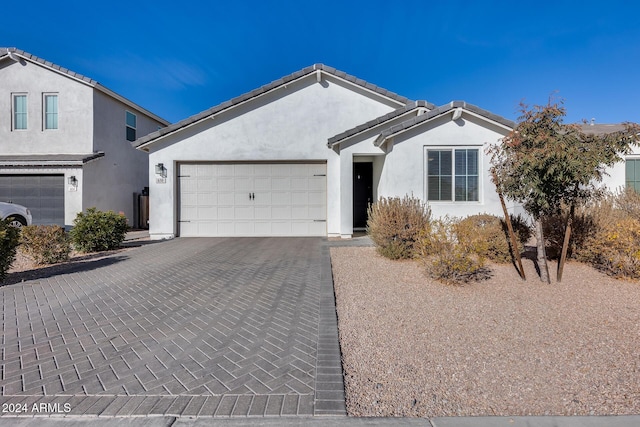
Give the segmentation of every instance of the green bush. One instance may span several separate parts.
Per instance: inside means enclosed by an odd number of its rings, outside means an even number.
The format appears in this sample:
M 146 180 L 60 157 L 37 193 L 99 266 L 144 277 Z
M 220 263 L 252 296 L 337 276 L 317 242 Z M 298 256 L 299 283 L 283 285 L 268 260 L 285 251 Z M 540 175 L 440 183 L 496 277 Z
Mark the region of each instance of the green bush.
M 0 280 L 4 278 L 11 265 L 15 260 L 17 248 L 19 244 L 19 239 L 20 233 L 19 229 L 10 226 L 8 220 L 0 220 Z
M 501 219 L 495 216 L 487 214 L 471 215 L 463 219 L 453 225 L 457 240 L 467 251 L 475 253 L 482 257 L 498 263 L 507 263 L 512 260 L 510 239 L 508 233 L 506 223 Z M 524 250 L 524 246 L 531 236 L 531 230 L 523 218 L 519 216 L 511 216 L 511 221 L 516 236 L 519 254 Z
M 21 245 L 20 250 L 33 259 L 38 264 L 52 264 L 67 261 L 71 250 L 71 244 L 68 236 L 63 227 L 55 225 L 34 225 L 21 228 Z
M 128 227 L 126 217 L 122 214 L 117 214 L 112 211 L 105 212 L 99 211 L 95 208 L 88 208 L 86 213 L 80 212 L 74 221 L 74 228 L 69 232 L 74 246 L 78 251 L 85 252 L 93 252 L 110 250 L 118 248 L 124 240 Z
M 402 198 L 381 198 L 368 208 L 367 233 L 377 247 L 378 252 L 385 257 L 392 259 L 405 259 L 412 258 L 416 255 L 415 246 L 421 231 L 428 228 L 431 212 L 427 205 L 417 198 L 406 196 Z
M 421 261 L 424 265 L 429 276 L 448 284 L 459 284 L 486 279 L 489 275 L 489 271 L 485 266 L 485 258 L 481 253 L 486 252 L 488 245 L 475 238 L 462 242 L 458 239 L 457 232 L 460 221 L 446 217 L 432 222 L 430 229 L 421 233 L 419 244 Z

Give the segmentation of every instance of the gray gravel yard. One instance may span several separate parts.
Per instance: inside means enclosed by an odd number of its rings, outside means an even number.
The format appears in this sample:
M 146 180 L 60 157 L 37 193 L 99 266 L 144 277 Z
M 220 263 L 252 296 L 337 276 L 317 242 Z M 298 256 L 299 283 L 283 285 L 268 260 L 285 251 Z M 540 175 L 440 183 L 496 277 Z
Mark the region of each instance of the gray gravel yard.
M 580 263 L 567 263 L 563 283 L 544 284 L 538 280 L 531 261 L 524 260 L 528 281 L 521 281 L 512 265 L 492 265 L 493 277 L 488 281 L 462 286 L 448 286 L 428 279 L 416 261 L 388 261 L 369 247 L 334 247 L 331 252 L 345 380 L 348 413 L 353 416 L 546 415 L 640 414 L 640 283 L 612 279 Z

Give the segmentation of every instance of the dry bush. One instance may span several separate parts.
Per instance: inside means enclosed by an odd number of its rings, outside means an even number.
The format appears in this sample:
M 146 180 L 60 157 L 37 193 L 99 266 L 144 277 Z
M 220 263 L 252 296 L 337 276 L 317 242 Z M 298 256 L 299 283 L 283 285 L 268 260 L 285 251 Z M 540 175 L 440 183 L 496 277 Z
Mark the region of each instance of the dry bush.
M 599 226 L 600 218 L 604 212 L 596 212 L 596 210 L 609 209 L 595 204 L 588 208 L 580 208 L 575 210 L 572 226 L 572 231 L 567 252 L 567 258 L 579 258 L 578 252 L 584 250 L 587 240 L 597 234 Z M 545 238 L 545 246 L 548 259 L 559 259 L 561 254 L 569 209 L 563 206 L 562 213 L 554 215 L 548 215 L 543 218 L 543 230 Z
M 640 221 L 640 194 L 631 188 L 625 188 L 607 197 L 610 199 L 611 208 L 617 210 L 624 212 L 627 216 Z
M 459 284 L 486 279 L 490 276 L 489 271 L 485 266 L 485 258 L 481 253 L 486 250 L 485 245 L 477 239 L 470 239 L 464 242 L 460 241 L 457 235 L 459 221 L 446 217 L 432 222 L 430 229 L 421 233 L 419 244 L 421 261 L 424 265 L 429 276 L 448 284 Z
M 579 261 L 588 263 L 600 270 L 613 277 L 640 278 L 640 196 L 631 190 L 626 190 L 607 195 L 590 203 L 586 206 L 576 210 L 568 252 L 568 256 Z M 545 218 L 545 234 L 547 242 L 549 257 L 558 257 L 561 250 L 568 209 L 563 209 L 563 214 Z
M 480 214 L 467 217 L 458 222 L 454 227 L 457 238 L 461 245 L 469 251 L 477 254 L 494 262 L 501 263 L 507 263 L 512 261 L 511 246 L 506 224 L 503 220 L 495 216 L 487 214 Z M 524 250 L 524 246 L 531 236 L 531 229 L 525 220 L 520 216 L 513 216 L 512 214 L 511 219 L 512 225 L 517 238 L 517 249 L 520 253 Z
M 597 203 L 585 209 L 587 214 L 595 223 L 594 229 L 584 240 L 580 245 L 576 245 L 575 258 L 581 261 L 590 263 L 596 268 L 613 277 L 640 278 L 640 219 L 637 215 L 640 210 L 640 199 L 624 191 L 615 194 L 611 194 Z
M 381 198 L 368 208 L 367 233 L 375 244 L 379 253 L 384 256 L 391 259 L 406 259 L 415 257 L 415 245 L 420 232 L 428 228 L 430 220 L 431 212 L 427 205 L 417 198 L 406 196 L 402 198 Z
M 70 240 L 63 227 L 55 225 L 31 225 L 33 226 L 22 227 L 20 250 L 33 259 L 36 264 L 51 264 L 68 261 L 71 250 Z

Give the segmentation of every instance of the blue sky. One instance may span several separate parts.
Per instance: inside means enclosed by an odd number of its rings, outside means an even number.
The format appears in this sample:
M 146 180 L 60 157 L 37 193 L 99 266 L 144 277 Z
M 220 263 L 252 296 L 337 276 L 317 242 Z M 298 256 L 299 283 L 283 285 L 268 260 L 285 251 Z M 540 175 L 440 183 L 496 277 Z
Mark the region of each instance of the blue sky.
M 438 105 L 461 99 L 513 120 L 518 119 L 518 103 L 543 104 L 553 95 L 565 100 L 568 123 L 593 118 L 599 123 L 640 121 L 638 105 L 640 98 L 640 7 L 636 1 L 554 1 L 522 2 L 500 1 L 314 1 L 208 1 L 130 0 L 49 2 L 41 0 L 27 10 L 22 2 L 3 3 L 0 46 L 16 47 L 91 78 L 173 123 L 314 63 L 323 63 L 415 100 L 424 99 Z

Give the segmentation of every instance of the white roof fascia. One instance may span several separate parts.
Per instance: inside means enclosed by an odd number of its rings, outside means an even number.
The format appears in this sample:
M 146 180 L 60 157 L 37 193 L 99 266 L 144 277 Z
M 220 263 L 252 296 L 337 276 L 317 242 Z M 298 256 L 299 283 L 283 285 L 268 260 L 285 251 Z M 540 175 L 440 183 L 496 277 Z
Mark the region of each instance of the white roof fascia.
M 477 114 L 462 107 L 458 107 L 451 110 L 446 111 L 436 116 L 430 118 L 414 125 L 408 128 L 400 130 L 384 138 L 379 138 L 379 137 L 374 140 L 374 145 L 379 147 L 386 143 L 390 139 L 422 125 L 431 121 L 437 118 L 450 114 L 453 116 L 457 110 L 461 110 L 465 113 L 478 118 L 495 125 L 511 132 L 512 128 L 496 121 L 489 119 L 482 115 Z

